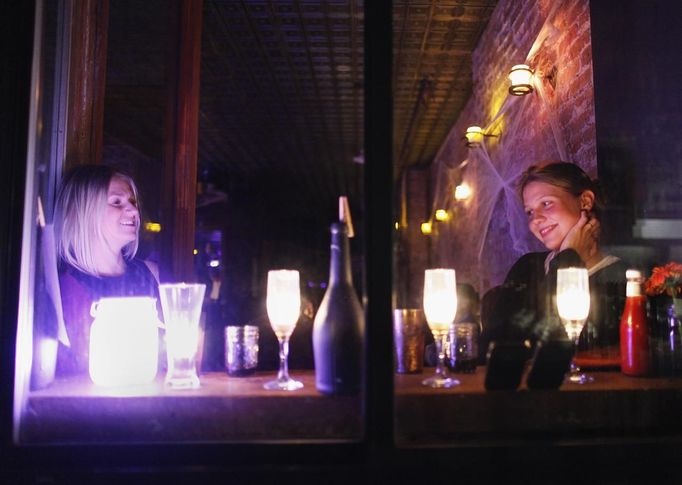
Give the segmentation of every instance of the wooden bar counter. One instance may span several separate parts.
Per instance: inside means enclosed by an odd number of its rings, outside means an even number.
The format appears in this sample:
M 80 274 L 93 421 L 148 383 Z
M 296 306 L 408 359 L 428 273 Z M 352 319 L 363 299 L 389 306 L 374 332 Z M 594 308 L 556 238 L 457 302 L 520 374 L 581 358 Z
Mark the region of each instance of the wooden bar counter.
M 165 387 L 162 380 L 144 387 L 117 390 L 97 387 L 87 378 L 58 380 L 49 388 L 31 393 L 21 439 L 31 443 L 47 443 L 190 442 L 226 442 L 249 441 L 265 442 L 281 440 L 357 440 L 362 437 L 361 397 L 326 397 L 316 391 L 313 371 L 291 371 L 291 376 L 303 382 L 304 388 L 293 392 L 264 390 L 262 384 L 276 377 L 276 372 L 260 373 L 247 377 L 231 377 L 219 372 L 200 375 L 201 387 L 193 390 L 172 390 Z
M 557 390 L 530 390 L 525 385 L 525 379 L 516 391 L 486 391 L 484 387 L 485 367 L 479 367 L 474 374 L 455 374 L 462 384 L 452 389 L 433 389 L 422 386 L 421 381 L 434 369 L 425 369 L 423 374 L 396 375 L 396 440 L 399 446 L 418 446 L 424 444 L 470 445 L 474 442 L 478 445 L 499 443 L 540 441 L 567 442 L 621 439 L 661 438 L 682 435 L 682 378 L 629 378 L 618 371 L 601 372 L 597 371 L 587 372 L 595 378 L 593 383 L 581 385 L 565 383 Z
M 250 377 L 234 378 L 218 372 L 201 375 L 201 388 L 194 390 L 167 390 L 161 381 L 135 390 L 114 390 L 95 387 L 87 378 L 59 380 L 47 389 L 31 392 L 22 424 L 21 439 L 27 443 L 219 442 L 257 441 L 262 442 L 316 440 L 321 442 L 362 439 L 362 397 L 327 397 L 316 392 L 313 371 L 293 371 L 292 376 L 302 381 L 305 387 L 295 392 L 266 391 L 262 385 L 274 377 L 274 373 L 258 373 Z M 485 368 L 479 367 L 474 374 L 456 374 L 462 385 L 451 389 L 433 389 L 422 386 L 420 382 L 434 370 L 428 368 L 421 374 L 395 376 L 396 441 L 398 446 L 446 445 L 450 446 L 536 440 L 567 441 L 619 438 L 662 438 L 682 435 L 682 378 L 629 378 L 617 372 L 592 372 L 595 382 L 587 385 L 563 384 L 559 391 L 528 390 L 523 385 L 516 391 L 485 391 L 484 386 Z

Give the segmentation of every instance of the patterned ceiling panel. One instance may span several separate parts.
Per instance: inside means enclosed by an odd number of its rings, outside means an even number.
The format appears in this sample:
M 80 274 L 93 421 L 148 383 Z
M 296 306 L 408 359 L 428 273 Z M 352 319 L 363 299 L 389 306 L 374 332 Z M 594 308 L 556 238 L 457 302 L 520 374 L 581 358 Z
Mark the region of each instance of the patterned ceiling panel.
M 267 189 L 270 197 L 296 203 L 306 212 L 334 206 L 337 195 L 348 194 L 352 200 L 361 201 L 363 131 L 363 53 L 364 31 L 363 0 L 203 0 L 199 161 L 201 168 L 228 179 L 231 183 Z M 431 162 L 471 91 L 471 54 L 495 6 L 497 0 L 393 0 L 394 57 L 393 94 L 394 106 L 394 160 L 396 177 L 404 166 Z M 111 5 L 110 45 L 117 47 L 109 52 L 105 138 L 112 145 L 122 139 L 138 145 L 137 150 L 155 159 L 162 146 L 165 72 L 167 45 L 162 39 L 170 21 L 163 19 L 164 0 L 118 0 Z M 131 119 L 146 120 L 150 113 L 155 113 L 145 125 L 132 127 Z
M 261 1 L 205 0 L 204 5 L 204 21 L 201 83 L 200 162 L 219 170 L 272 184 L 271 190 L 282 192 L 282 197 L 299 197 L 313 210 L 310 201 L 332 199 L 341 194 L 359 194 L 362 182 L 362 167 L 353 161 L 363 148 L 363 4 L 358 1 Z

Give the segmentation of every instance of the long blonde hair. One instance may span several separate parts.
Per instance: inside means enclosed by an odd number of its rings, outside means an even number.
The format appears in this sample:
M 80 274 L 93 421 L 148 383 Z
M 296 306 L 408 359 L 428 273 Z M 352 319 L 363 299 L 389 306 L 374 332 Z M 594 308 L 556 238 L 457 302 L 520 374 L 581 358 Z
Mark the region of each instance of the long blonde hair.
M 129 185 L 135 200 L 139 200 L 136 186 L 132 178 L 123 172 L 106 165 L 81 165 L 67 172 L 63 178 L 56 200 L 54 218 L 55 235 L 57 243 L 57 253 L 61 260 L 85 273 L 95 276 L 99 276 L 95 259 L 93 241 L 105 243 L 101 223 L 106 205 L 109 186 L 112 179 L 117 178 L 123 180 Z M 122 248 L 122 254 L 125 260 L 131 260 L 137 252 L 139 236 Z

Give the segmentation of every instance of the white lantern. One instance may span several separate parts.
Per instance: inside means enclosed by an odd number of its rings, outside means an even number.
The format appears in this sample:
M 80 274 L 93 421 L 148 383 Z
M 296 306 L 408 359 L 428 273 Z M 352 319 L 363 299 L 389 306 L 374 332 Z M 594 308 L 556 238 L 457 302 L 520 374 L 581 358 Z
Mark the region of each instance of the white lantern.
M 158 328 L 158 318 L 156 310 L 156 299 L 148 297 L 121 297 L 119 298 L 103 298 L 91 306 L 91 315 L 95 318 L 90 330 L 89 363 L 89 374 L 95 384 L 108 387 L 146 384 L 154 380 L 157 374 L 159 345 Z

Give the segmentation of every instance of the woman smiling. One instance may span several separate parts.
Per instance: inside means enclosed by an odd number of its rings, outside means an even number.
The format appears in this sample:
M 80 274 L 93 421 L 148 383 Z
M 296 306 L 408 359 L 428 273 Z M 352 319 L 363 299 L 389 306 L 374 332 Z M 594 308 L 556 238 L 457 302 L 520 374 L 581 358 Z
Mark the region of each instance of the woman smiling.
M 590 277 L 591 309 L 582 334 L 579 349 L 596 351 L 596 362 L 615 364 L 618 345 L 619 337 L 619 319 L 623 309 L 625 293 L 625 264 L 616 257 L 604 254 L 599 244 L 601 227 L 599 217 L 603 205 L 598 185 L 577 165 L 564 162 L 545 162 L 531 167 L 521 176 L 520 189 L 530 232 L 545 245 L 548 251 L 525 254 L 516 262 L 506 276 L 504 284 L 491 290 L 485 295 L 482 306 L 482 351 L 486 352 L 489 341 L 547 340 L 566 337 L 559 322 L 552 298 L 555 290 L 557 268 L 571 266 L 587 267 Z
M 59 375 L 87 372 L 88 362 L 89 333 L 93 318 L 90 314 L 91 304 L 103 297 L 130 296 L 146 296 L 158 298 L 158 272 L 154 264 L 135 258 L 137 252 L 140 222 L 137 188 L 132 178 L 123 172 L 104 165 L 85 165 L 74 168 L 64 176 L 57 198 L 55 209 L 55 229 L 58 255 L 60 260 L 59 277 L 65 323 L 70 346 L 60 346 L 57 371 Z

